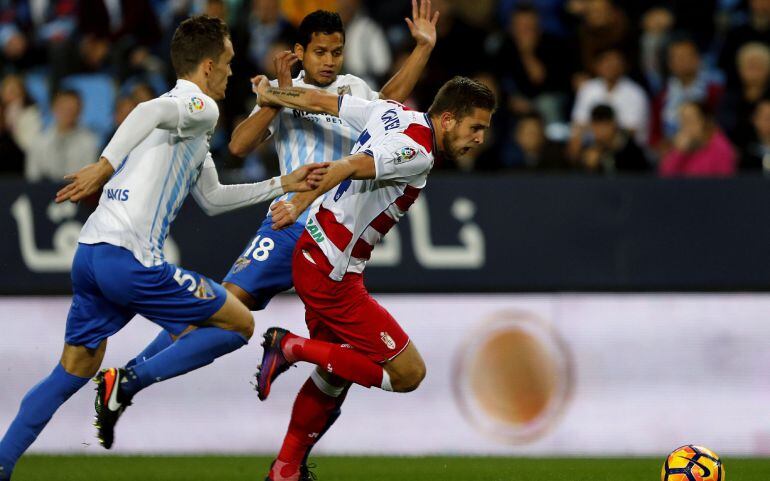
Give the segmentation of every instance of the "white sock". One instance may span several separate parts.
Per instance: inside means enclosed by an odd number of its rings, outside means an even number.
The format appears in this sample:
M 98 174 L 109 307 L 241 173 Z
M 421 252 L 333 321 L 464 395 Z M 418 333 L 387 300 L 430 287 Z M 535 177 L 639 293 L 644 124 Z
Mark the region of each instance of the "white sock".
M 387 372 L 384 368 L 383 371 L 383 376 L 382 378 L 381 389 L 387 391 L 393 391 L 389 374 Z

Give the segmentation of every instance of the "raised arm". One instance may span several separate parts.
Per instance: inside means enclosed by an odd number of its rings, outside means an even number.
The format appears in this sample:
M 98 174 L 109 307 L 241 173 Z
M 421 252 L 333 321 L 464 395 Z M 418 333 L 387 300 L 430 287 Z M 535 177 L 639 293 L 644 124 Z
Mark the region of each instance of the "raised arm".
M 315 189 L 297 194 L 289 201 L 278 202 L 271 207 L 273 222 L 272 229 L 278 230 L 295 223 L 299 216 L 303 212 L 318 198 L 346 179 L 372 179 L 376 177 L 375 159 L 369 154 L 359 153 L 344 158 L 329 165 L 325 174 Z
M 419 9 L 416 0 L 412 0 L 412 14 L 413 20 L 405 19 L 411 33 L 416 42 L 416 46 L 402 67 L 396 73 L 382 88 L 380 92 L 381 98 L 394 100 L 401 102 L 406 100 L 419 80 L 436 43 L 436 26 L 439 16 L 439 12 L 431 13 L 431 0 L 420 0 Z
M 266 77 L 261 76 L 257 83 L 257 101 L 260 106 L 274 106 L 283 107 L 301 110 L 312 113 L 324 113 L 336 116 L 339 116 L 339 106 L 340 96 L 317 89 L 308 89 L 296 87 L 283 88 L 271 87 Z
M 234 129 L 228 148 L 232 154 L 239 157 L 244 157 L 270 137 L 270 125 L 280 111 L 280 107 L 262 107 L 255 111 Z M 288 50 L 275 55 L 274 62 L 277 74 L 278 87 L 291 87 L 292 83 L 291 74 L 291 68 L 298 60 L 297 56 Z M 254 82 L 259 79 L 255 77 L 250 80 L 256 89 Z

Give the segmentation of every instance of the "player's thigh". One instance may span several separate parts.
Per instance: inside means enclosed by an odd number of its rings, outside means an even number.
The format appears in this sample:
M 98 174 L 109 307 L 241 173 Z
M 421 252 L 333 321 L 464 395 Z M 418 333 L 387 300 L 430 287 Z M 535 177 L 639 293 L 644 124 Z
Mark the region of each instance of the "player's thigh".
M 60 362 L 65 371 L 72 375 L 85 378 L 93 377 L 97 373 L 105 355 L 107 343 L 107 339 L 105 339 L 94 349 L 83 346 L 75 346 L 65 343 Z
M 223 284 L 240 299 L 252 310 L 263 310 L 275 295 L 292 287 L 292 253 L 303 228 L 299 223 L 280 231 L 274 231 L 270 228 L 270 224 L 266 223 L 261 227 L 253 238 L 248 243 L 223 280 Z
M 103 245 L 80 245 L 77 250 L 73 262 L 71 273 L 73 296 L 66 323 L 65 334 L 65 343 L 72 346 L 81 346 L 88 349 L 97 349 L 104 340 L 121 330 L 130 320 L 135 315 L 133 311 L 109 298 L 102 289 L 98 280 L 105 270 L 109 270 L 112 276 L 125 278 L 120 268 L 114 270 L 116 266 L 108 262 L 102 263 L 100 257 L 108 249 Z
M 392 315 L 378 303 L 363 289 L 359 279 L 335 285 L 325 285 L 324 282 L 335 282 L 328 279 L 319 279 L 315 294 L 304 299 L 306 310 L 306 322 L 312 338 L 315 333 L 327 331 L 332 332 L 335 338 L 361 352 L 375 362 L 380 363 L 393 359 L 408 347 L 409 337 Z
M 410 342 L 406 348 L 394 358 L 384 363 L 383 367 L 391 378 L 391 383 L 394 389 L 398 391 L 411 391 L 417 388 L 426 375 L 426 367 L 422 357 L 414 344 Z
M 230 294 L 218 283 L 205 276 L 172 264 L 164 264 L 151 268 L 146 268 L 135 275 L 131 287 L 131 299 L 129 305 L 134 311 L 162 327 L 173 336 L 180 336 L 192 325 L 199 326 L 203 325 L 223 308 L 228 301 L 241 307 L 241 312 L 248 312 L 244 305 Z M 244 333 L 248 331 L 243 316 L 233 318 L 227 326 L 231 329 Z M 226 312 L 232 312 L 229 308 Z

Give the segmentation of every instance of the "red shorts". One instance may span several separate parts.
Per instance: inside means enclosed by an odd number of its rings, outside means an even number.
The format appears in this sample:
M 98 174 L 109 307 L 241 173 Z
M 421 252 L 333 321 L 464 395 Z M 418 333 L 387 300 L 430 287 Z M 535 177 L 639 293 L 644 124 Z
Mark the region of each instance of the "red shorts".
M 345 275 L 342 281 L 337 282 L 328 277 L 331 267 L 323 253 L 309 234 L 305 231 L 300 238 L 295 248 L 293 256 L 293 280 L 297 293 L 305 305 L 306 311 L 306 322 L 312 339 L 348 344 L 377 363 L 381 363 L 392 359 L 403 351 L 409 343 L 409 338 L 394 318 L 378 303 L 370 296 L 363 283 L 362 274 L 349 273 Z

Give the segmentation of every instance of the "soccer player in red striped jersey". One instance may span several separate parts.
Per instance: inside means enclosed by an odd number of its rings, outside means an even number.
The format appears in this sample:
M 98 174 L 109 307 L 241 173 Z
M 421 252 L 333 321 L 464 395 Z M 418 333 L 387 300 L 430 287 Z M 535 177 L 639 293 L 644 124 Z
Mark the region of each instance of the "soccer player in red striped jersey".
M 338 96 L 319 90 L 271 87 L 263 77 L 258 84 L 258 102 L 262 105 L 275 105 L 338 116 L 361 133 L 349 156 L 332 163 L 325 178 L 314 191 L 300 194 L 272 206 L 273 228 L 280 229 L 295 223 L 298 216 L 320 196 L 329 193 L 317 209 L 311 210 L 305 229 L 293 253 L 293 278 L 296 290 L 305 305 L 310 340 L 278 328 L 271 328 L 265 333 L 264 354 L 257 379 L 259 397 L 263 400 L 269 395 L 271 383 L 294 362 L 305 361 L 318 366 L 295 403 L 287 436 L 267 478 L 271 481 L 296 481 L 308 478 L 305 458 L 315 439 L 330 426 L 351 383 L 398 392 L 408 392 L 417 388 L 426 374 L 426 367 L 417 349 L 395 319 L 369 295 L 363 283 L 362 273 L 375 245 L 407 211 L 425 186 L 436 155 L 454 158 L 465 155 L 483 142 L 496 103 L 494 94 L 484 85 L 464 77 L 456 77 L 443 85 L 426 113 L 411 111 L 397 102 L 384 100 L 369 101 L 348 95 Z

